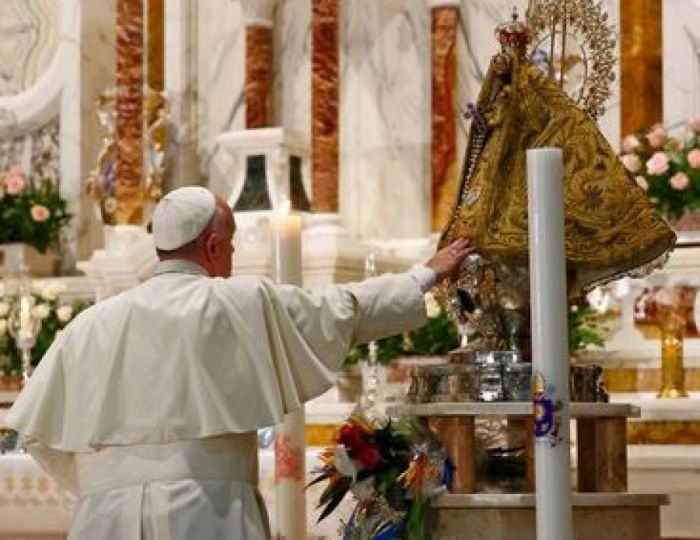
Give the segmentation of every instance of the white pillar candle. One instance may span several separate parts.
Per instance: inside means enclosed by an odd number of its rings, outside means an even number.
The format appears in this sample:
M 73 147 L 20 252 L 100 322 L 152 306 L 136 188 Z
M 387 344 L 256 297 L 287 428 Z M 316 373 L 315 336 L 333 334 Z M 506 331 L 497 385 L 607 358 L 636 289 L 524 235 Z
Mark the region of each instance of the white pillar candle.
M 305 468 L 305 413 L 303 408 L 285 416 L 284 422 L 275 428 L 275 499 L 276 517 L 274 538 L 306 539 Z M 301 242 L 302 224 L 301 216 L 288 214 L 288 205 L 280 212 L 275 213 L 269 218 L 272 238 L 272 265 L 273 277 L 277 284 L 302 285 L 302 246 Z
M 567 331 L 567 305 L 564 230 L 564 191 L 562 150 L 557 148 L 527 150 L 529 246 L 533 373 L 542 375 L 544 382 L 543 402 L 535 399 L 535 409 L 550 399 L 554 411 L 552 429 L 535 440 L 536 499 L 537 540 L 570 540 L 572 536 L 569 421 L 570 416 L 568 383 L 569 369 Z M 533 390 L 537 390 L 535 374 Z

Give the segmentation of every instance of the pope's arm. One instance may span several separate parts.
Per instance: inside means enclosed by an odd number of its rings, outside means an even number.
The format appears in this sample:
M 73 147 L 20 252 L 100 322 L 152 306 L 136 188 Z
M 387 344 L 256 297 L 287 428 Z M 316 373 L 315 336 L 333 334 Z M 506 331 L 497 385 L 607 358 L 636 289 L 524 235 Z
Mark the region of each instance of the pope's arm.
M 424 324 L 426 320 L 424 293 L 435 283 L 436 272 L 424 266 L 419 266 L 406 273 L 381 275 L 361 282 L 329 286 L 317 291 L 309 291 L 293 286 L 280 286 L 277 291 L 295 327 L 320 359 L 324 359 L 330 369 L 338 369 L 348 350 L 356 345 L 414 329 Z
M 417 266 L 403 274 L 387 274 L 356 283 L 329 286 L 322 291 L 310 292 L 297 287 L 282 286 L 276 291 L 296 331 L 316 358 L 332 370 L 338 370 L 350 348 L 355 345 L 411 330 L 424 324 L 426 320 L 424 293 L 433 286 L 435 282 L 444 279 L 456 279 L 461 263 L 474 249 L 469 239 L 459 239 L 436 253 L 424 266 Z

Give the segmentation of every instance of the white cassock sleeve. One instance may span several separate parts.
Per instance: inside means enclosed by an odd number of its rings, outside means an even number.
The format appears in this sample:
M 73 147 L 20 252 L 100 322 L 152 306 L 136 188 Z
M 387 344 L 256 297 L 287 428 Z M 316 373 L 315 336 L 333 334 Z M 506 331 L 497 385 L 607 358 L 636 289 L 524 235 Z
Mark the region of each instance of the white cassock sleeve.
M 283 356 L 289 361 L 276 365 L 286 413 L 295 410 L 304 402 L 320 394 L 332 384 L 334 373 L 341 369 L 343 361 L 353 346 L 413 329 L 425 323 L 426 315 L 424 296 L 416 279 L 411 274 L 383 275 L 360 283 L 329 286 L 325 290 L 313 293 L 293 286 L 276 286 L 276 296 L 284 303 L 292 324 L 290 328 L 280 324 L 280 341 L 286 350 Z

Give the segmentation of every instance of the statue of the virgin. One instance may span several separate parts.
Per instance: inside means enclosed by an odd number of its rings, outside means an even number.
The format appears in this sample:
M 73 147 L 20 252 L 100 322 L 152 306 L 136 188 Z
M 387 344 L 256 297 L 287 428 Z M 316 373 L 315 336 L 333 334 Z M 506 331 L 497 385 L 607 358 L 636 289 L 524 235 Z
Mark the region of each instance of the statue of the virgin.
M 502 337 L 509 331 L 503 319 L 520 314 L 529 301 L 527 272 L 528 254 L 527 180 L 525 151 L 530 148 L 562 147 L 564 156 L 566 260 L 569 295 L 574 297 L 599 284 L 639 271 L 644 272 L 663 262 L 675 243 L 675 235 L 652 207 L 647 197 L 624 168 L 592 118 L 600 110 L 581 107 L 566 93 L 557 77 L 550 77 L 554 59 L 549 61 L 550 73 L 533 63 L 527 49 L 534 30 L 515 17 L 513 21 L 497 27 L 496 35 L 502 50 L 492 58 L 489 70 L 476 104 L 468 108 L 472 121 L 457 204 L 441 238 L 441 247 L 460 237 L 471 237 L 481 257 L 465 266 L 461 286 L 475 296 L 476 304 L 501 322 L 485 325 Z

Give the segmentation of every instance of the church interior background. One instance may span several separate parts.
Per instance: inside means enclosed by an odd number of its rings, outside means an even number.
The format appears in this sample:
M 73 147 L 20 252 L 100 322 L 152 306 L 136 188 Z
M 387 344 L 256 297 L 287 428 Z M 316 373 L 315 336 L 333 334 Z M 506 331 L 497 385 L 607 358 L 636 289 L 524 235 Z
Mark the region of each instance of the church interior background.
M 4 409 L 13 403 L 29 359 L 36 363 L 57 332 L 82 308 L 147 279 L 157 263 L 146 224 L 154 203 L 164 192 L 189 184 L 205 185 L 230 202 L 237 215 L 235 273 L 274 276 L 269 218 L 287 209 L 303 220 L 302 284 L 307 288 L 360 279 L 375 272 L 400 271 L 429 258 L 454 207 L 468 138 L 468 104 L 475 102 L 498 44 L 493 29 L 510 18 L 514 5 L 524 15 L 528 1 L 524 0 L 4 0 L 0 4 L 0 367 L 0 403 Z M 568 0 L 571 5 L 600 5 L 613 40 L 606 44 L 614 58 L 609 96 L 598 126 L 629 172 L 675 229 L 679 241 L 666 266 L 643 278 L 623 278 L 596 289 L 571 310 L 574 365 L 591 368 L 611 405 L 626 404 L 614 422 L 572 429 L 572 478 L 581 491 L 604 492 L 612 509 L 659 529 L 661 539 L 700 539 L 700 399 L 700 299 L 700 119 L 700 0 Z M 340 518 L 347 519 L 353 505 L 346 499 L 334 514 L 318 523 L 319 485 L 306 490 L 306 519 L 278 486 L 288 469 L 305 468 L 296 486 L 312 478 L 322 449 L 336 443 L 338 428 L 359 403 L 385 407 L 404 398 L 414 365 L 434 363 L 458 345 L 452 325 L 430 296 L 431 327 L 394 355 L 370 347 L 371 361 L 350 362 L 331 391 L 308 405 L 290 428 L 299 448 L 279 448 L 271 431 L 260 432 L 260 485 L 274 523 L 305 528 L 308 538 L 339 538 Z M 25 453 L 13 447 L 13 434 L 6 431 L 0 461 L 0 538 L 65 538 L 74 502 Z M 488 515 L 469 514 L 479 538 L 535 538 L 507 535 L 497 523 L 520 523 L 503 506 Z M 511 459 L 509 444 L 487 422 L 476 429 L 483 460 Z M 20 348 L 11 316 L 24 294 L 32 296 L 33 347 Z M 616 517 L 581 517 L 590 538 Z M 19 218 L 13 202 L 31 194 L 29 218 Z M 478 484 L 480 494 L 498 494 L 504 479 Z M 601 454 L 576 459 L 576 442 Z M 561 64 L 576 78 L 575 53 Z M 661 508 L 655 517 L 638 512 L 641 507 Z M 630 538 L 649 539 L 641 524 Z M 660 177 L 667 187 L 654 192 Z

